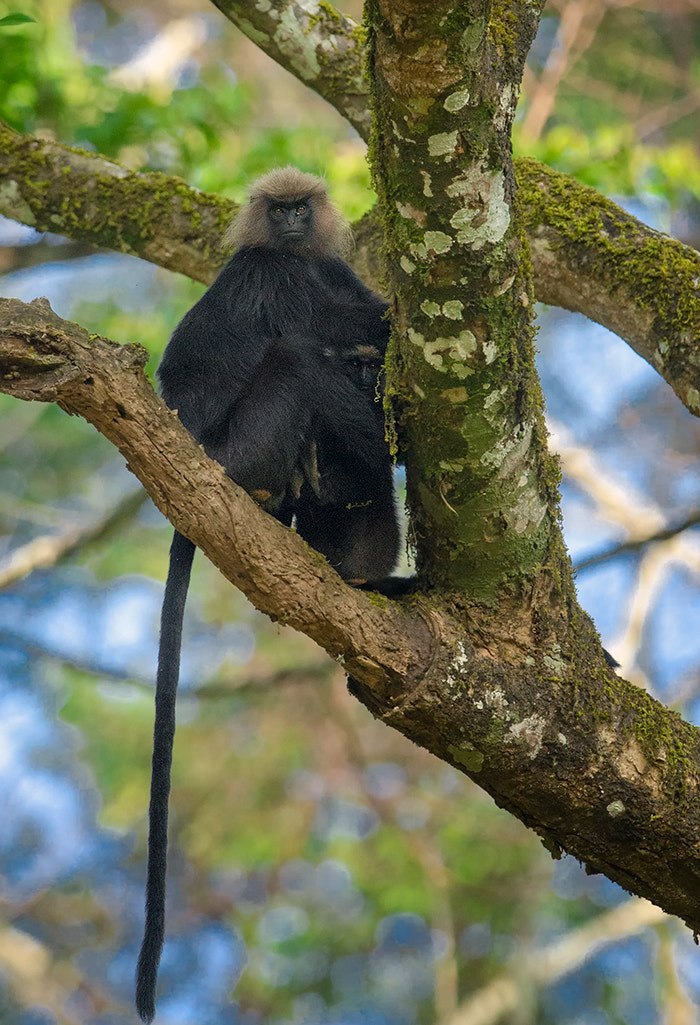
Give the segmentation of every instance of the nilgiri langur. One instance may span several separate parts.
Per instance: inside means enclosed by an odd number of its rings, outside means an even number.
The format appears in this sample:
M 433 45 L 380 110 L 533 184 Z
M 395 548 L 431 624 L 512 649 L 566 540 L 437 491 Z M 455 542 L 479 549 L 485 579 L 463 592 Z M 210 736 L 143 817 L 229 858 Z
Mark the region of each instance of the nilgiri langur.
M 359 279 L 344 260 L 351 234 L 347 225 L 329 201 L 323 180 L 289 166 L 264 175 L 251 187 L 249 203 L 240 210 L 225 238 L 235 253 L 213 284 L 176 327 L 157 370 L 162 396 L 209 455 L 221 463 L 231 477 L 283 524 L 291 526 L 351 583 L 370 587 L 390 576 L 398 555 L 399 535 L 392 480 L 392 463 L 385 435 L 380 378 L 390 330 L 386 303 Z M 155 1013 L 155 987 L 164 934 L 168 804 L 183 615 L 195 545 L 176 530 L 173 540 L 161 619 L 149 824 L 145 932 L 137 969 L 136 1004 L 142 1020 L 150 1023 Z

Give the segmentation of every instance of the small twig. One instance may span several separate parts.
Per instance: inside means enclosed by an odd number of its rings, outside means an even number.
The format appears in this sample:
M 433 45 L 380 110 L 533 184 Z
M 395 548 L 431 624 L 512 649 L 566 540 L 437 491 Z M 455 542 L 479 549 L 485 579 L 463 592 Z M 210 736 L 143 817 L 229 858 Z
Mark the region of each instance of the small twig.
M 77 551 L 102 540 L 125 521 L 131 519 L 145 503 L 148 495 L 140 489 L 126 496 L 113 511 L 93 525 L 85 528 L 75 528 L 58 535 L 51 535 L 39 537 L 16 549 L 0 569 L 0 589 L 6 588 L 27 576 L 36 569 L 46 569 L 69 557 Z
M 638 551 L 653 543 L 667 541 L 682 533 L 686 530 L 700 524 L 700 510 L 695 510 L 685 520 L 676 525 L 665 528 L 642 538 L 637 538 L 626 541 L 584 559 L 574 565 L 578 573 L 593 566 L 602 564 L 624 553 Z
M 559 28 L 553 45 L 532 97 L 521 128 L 522 136 L 530 142 L 539 138 L 553 110 L 558 89 L 568 70 L 593 42 L 599 24 L 606 10 L 606 4 L 601 0 L 570 0 L 561 12 Z
M 583 926 L 568 933 L 560 940 L 538 951 L 525 955 L 517 976 L 526 985 L 534 985 L 540 988 L 547 986 L 579 967 L 602 948 L 665 920 L 667 916 L 661 909 L 644 900 L 633 899 L 597 917 Z M 521 1000 L 522 985 L 512 976 L 501 976 L 479 990 L 463 1003 L 453 1016 L 443 1021 L 442 1025 L 493 1025 L 506 1015 L 512 1015 Z

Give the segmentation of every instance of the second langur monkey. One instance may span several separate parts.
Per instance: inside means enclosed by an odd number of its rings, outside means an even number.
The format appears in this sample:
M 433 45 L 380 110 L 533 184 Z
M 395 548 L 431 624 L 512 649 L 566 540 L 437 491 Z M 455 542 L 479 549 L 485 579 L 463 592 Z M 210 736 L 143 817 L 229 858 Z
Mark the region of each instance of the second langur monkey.
M 391 460 L 385 437 L 383 410 L 376 393 L 389 335 L 386 303 L 363 284 L 343 259 L 350 239 L 349 228 L 329 201 L 323 180 L 288 166 L 263 176 L 250 189 L 250 203 L 240 211 L 226 236 L 235 253 L 214 283 L 176 327 L 157 371 L 163 397 L 209 455 L 224 466 L 231 478 L 256 497 L 271 514 L 288 526 L 294 521 L 299 534 L 326 557 L 344 579 L 354 583 L 378 584 L 392 572 L 398 555 L 399 535 L 394 499 Z M 168 803 L 183 614 L 195 545 L 175 531 L 163 605 L 157 682 L 149 828 L 145 931 L 137 969 L 136 1007 L 144 1023 L 154 1018 L 157 973 L 164 937 L 164 920 Z

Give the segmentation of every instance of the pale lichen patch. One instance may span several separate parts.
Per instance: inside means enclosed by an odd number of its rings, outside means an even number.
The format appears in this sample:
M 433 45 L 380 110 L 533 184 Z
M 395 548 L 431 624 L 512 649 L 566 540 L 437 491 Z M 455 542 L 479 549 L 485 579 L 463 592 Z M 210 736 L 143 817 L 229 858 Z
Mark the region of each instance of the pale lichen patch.
M 448 300 L 442 306 L 430 300 L 426 300 L 421 304 L 420 308 L 426 315 L 432 319 L 441 314 L 448 319 L 461 320 L 464 306 L 460 300 Z
M 615 800 L 607 806 L 606 810 L 610 817 L 615 818 L 625 813 L 626 809 L 624 803 L 619 800 Z
M 457 645 L 457 653 L 452 663 L 456 670 L 463 670 L 468 665 L 469 659 L 464 647 L 464 643 L 460 641 Z
M 520 722 L 511 725 L 504 739 L 506 743 L 512 742 L 520 744 L 524 747 L 528 758 L 534 760 L 542 747 L 544 735 L 547 723 L 543 717 L 537 714 L 533 714 Z
M 499 470 L 499 476 L 503 477 L 509 475 L 517 464 L 523 460 L 530 445 L 532 434 L 532 424 L 518 424 L 507 438 L 500 439 L 494 448 L 484 453 L 481 457 L 481 463 Z
M 433 197 L 432 184 L 432 177 L 428 172 L 421 170 L 421 174 L 423 178 L 424 185 L 423 186 L 423 194 L 427 197 Z
M 504 88 L 500 94 L 498 108 L 494 116 L 494 125 L 498 131 L 502 131 L 507 123 L 514 96 L 514 90 L 512 84 L 508 83 Z
M 484 694 L 484 700 L 487 707 L 491 709 L 505 719 L 510 719 L 511 717 L 508 706 L 508 701 L 503 691 L 499 689 L 487 689 Z
M 563 677 L 566 669 L 566 665 L 562 657 L 560 645 L 554 645 L 551 650 L 543 656 L 543 663 L 549 670 L 559 677 Z
M 402 255 L 399 262 L 401 267 L 406 274 L 410 275 L 416 270 L 416 265 L 411 261 L 404 255 Z
M 423 227 L 425 226 L 427 218 L 426 212 L 418 209 L 409 204 L 402 204 L 397 201 L 395 205 L 399 213 L 403 218 L 411 220 Z
M 444 109 L 453 114 L 461 109 L 469 102 L 470 94 L 468 87 L 463 87 L 448 96 L 445 100 L 443 105 Z
M 426 249 L 434 252 L 437 254 L 443 254 L 449 251 L 453 244 L 453 240 L 450 236 L 443 232 L 437 231 L 425 231 L 424 238 Z
M 458 133 L 456 130 L 448 133 L 439 133 L 429 137 L 428 142 L 428 149 L 431 157 L 438 157 L 443 156 L 446 161 L 453 159 L 457 148 Z
M 469 376 L 474 372 L 473 368 L 466 366 L 465 362 L 473 355 L 477 347 L 476 339 L 472 332 L 466 330 L 454 337 L 439 337 L 424 343 L 423 348 L 424 355 L 427 361 L 438 370 L 453 373 L 456 377 L 463 379 Z
M 506 277 L 502 283 L 494 290 L 493 295 L 496 297 L 502 295 L 511 288 L 515 280 L 515 275 L 511 275 Z
M 484 409 L 487 410 L 505 395 L 507 389 L 505 386 L 501 388 L 492 390 L 486 397 L 484 401 Z
M 493 341 L 484 341 L 482 345 L 485 361 L 487 365 L 493 362 L 497 356 L 498 350 L 497 344 Z
M 621 752 L 618 760 L 619 772 L 623 779 L 634 782 L 638 782 L 640 776 L 645 776 L 648 772 L 649 768 L 649 764 L 636 738 L 632 738 L 627 743 Z
M 547 506 L 537 493 L 534 487 L 530 490 L 524 493 L 516 504 L 510 509 L 504 511 L 504 517 L 509 526 L 517 533 L 522 535 L 529 531 L 538 529 L 547 511 Z M 546 656 L 544 662 L 558 675 L 562 675 L 562 671 L 558 667 L 558 663 L 549 663 Z
M 456 320 L 461 319 L 464 308 L 464 304 L 459 300 L 448 300 L 443 304 L 442 311 L 445 317 Z
M 316 51 L 318 39 L 315 33 L 306 32 L 293 6 L 289 5 L 282 12 L 278 26 L 274 34 L 274 40 L 289 59 L 292 66 L 305 81 L 316 79 L 321 72 Z M 312 0 L 298 0 L 298 6 L 311 15 L 319 15 L 319 6 Z
M 505 178 L 503 172 L 490 170 L 480 165 L 462 173 L 446 190 L 450 198 L 464 197 L 464 205 L 454 213 L 450 220 L 451 225 L 457 230 L 457 241 L 471 245 L 476 251 L 488 243 L 495 243 L 502 240 L 510 224 L 510 210 L 505 198 Z
M 691 409 L 700 411 L 700 392 L 695 388 L 688 388 L 686 395 L 687 406 Z
M 426 299 L 420 306 L 420 308 L 425 315 L 432 319 L 440 314 L 440 306 L 436 303 Z
M 466 367 L 460 363 L 446 363 L 447 356 L 453 360 L 463 359 L 458 344 L 452 344 L 458 339 L 450 338 L 433 338 L 423 344 L 423 355 L 430 366 L 445 373 L 452 372 L 455 376 L 463 379 L 473 373 L 470 367 Z
M 4 216 L 18 221 L 29 226 L 35 225 L 36 219 L 31 209 L 24 199 L 18 184 L 15 180 L 11 179 L 0 185 L 0 210 Z

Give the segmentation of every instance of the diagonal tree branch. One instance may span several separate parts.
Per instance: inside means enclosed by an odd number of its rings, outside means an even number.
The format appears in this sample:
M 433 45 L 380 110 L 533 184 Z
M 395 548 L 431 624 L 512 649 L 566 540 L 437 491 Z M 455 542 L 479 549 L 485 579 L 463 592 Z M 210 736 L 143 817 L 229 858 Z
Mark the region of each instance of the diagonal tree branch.
M 417 597 L 400 604 L 353 591 L 296 535 L 263 513 L 204 453 L 155 394 L 142 372 L 146 354 L 138 345 L 119 346 L 58 318 L 43 299 L 26 305 L 15 300 L 0 300 L 0 390 L 28 401 L 56 401 L 66 412 L 83 416 L 117 445 L 156 503 L 260 609 L 315 638 L 357 677 L 356 694 L 384 721 L 474 779 L 503 806 L 540 834 L 551 851 L 564 849 L 625 887 L 684 919 L 695 930 L 700 929 L 700 732 L 637 688 L 619 679 L 606 667 L 598 641 L 586 616 L 558 622 L 558 639 L 553 644 L 528 630 L 528 618 L 514 608 L 495 611 L 468 604 L 458 595 Z
M 497 977 L 469 996 L 449 1019 L 443 1021 L 440 1025 L 493 1025 L 503 1019 L 510 1020 L 528 996 L 532 999 L 532 986 L 542 989 L 578 968 L 607 946 L 663 922 L 665 916 L 657 907 L 645 901 L 631 900 L 601 914 L 546 946 L 532 951 L 517 966 L 517 972 Z
M 125 496 L 113 510 L 97 522 L 89 526 L 77 526 L 56 534 L 40 536 L 13 550 L 5 562 L 0 563 L 0 590 L 8 587 L 40 568 L 45 569 L 53 566 L 72 555 L 77 551 L 82 550 L 109 537 L 126 521 L 133 518 L 143 505 L 146 498 L 145 494 L 140 490 Z
M 678 397 L 691 412 L 700 416 L 700 253 L 642 223 L 596 191 L 531 159 L 518 160 L 521 209 L 530 243 L 538 300 L 583 314 L 618 334 L 670 384 Z

